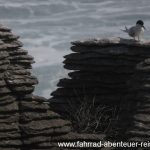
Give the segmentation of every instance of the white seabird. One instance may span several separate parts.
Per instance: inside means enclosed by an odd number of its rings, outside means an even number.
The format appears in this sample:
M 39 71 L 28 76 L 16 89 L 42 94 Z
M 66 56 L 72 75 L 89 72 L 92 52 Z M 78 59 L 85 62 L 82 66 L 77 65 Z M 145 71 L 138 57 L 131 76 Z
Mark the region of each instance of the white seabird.
M 146 28 L 144 26 L 144 22 L 142 20 L 138 20 L 136 23 L 136 25 L 131 27 L 132 28 L 127 28 L 125 25 L 125 30 L 121 30 L 123 31 L 127 33 L 128 33 L 128 35 L 134 38 L 135 41 L 137 37 L 139 42 L 141 40 L 141 36 L 142 36 Z

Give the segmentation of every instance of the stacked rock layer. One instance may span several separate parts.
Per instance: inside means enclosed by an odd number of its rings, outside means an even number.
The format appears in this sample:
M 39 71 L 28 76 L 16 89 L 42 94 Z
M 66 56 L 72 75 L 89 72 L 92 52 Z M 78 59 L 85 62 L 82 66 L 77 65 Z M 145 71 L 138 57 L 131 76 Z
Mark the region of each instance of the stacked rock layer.
M 65 57 L 64 66 L 66 69 L 73 70 L 73 72 L 69 73 L 69 78 L 61 79 L 58 84 L 59 88 L 51 94 L 53 96 L 50 100 L 54 110 L 56 110 L 62 115 L 66 113 L 71 101 L 75 103 L 80 103 L 84 98 L 89 103 L 93 103 L 94 98 L 94 102 L 97 106 L 102 104 L 111 106 L 115 105 L 119 107 L 118 112 L 118 119 L 114 121 L 117 126 L 118 134 L 123 135 L 123 137 L 119 136 L 119 140 L 122 139 L 131 140 L 135 139 L 144 140 L 150 138 L 150 134 L 147 132 L 150 132 L 149 120 L 150 116 L 149 107 L 149 74 L 150 62 L 148 58 L 150 57 L 150 42 L 137 42 L 137 41 L 118 38 L 113 38 L 109 39 L 94 39 L 83 41 L 78 41 L 72 42 L 71 50 L 74 52 Z
M 150 60 L 149 58 L 144 60 L 143 61 L 136 65 L 136 70 L 134 75 L 133 75 L 131 79 L 128 83 L 130 86 L 131 93 L 129 98 L 130 100 L 128 103 L 128 109 L 126 112 L 129 116 L 130 114 L 130 118 L 128 117 L 130 120 L 129 128 L 125 132 L 129 140 L 134 141 L 143 141 L 141 142 L 149 141 L 150 137 L 150 73 Z M 124 113 L 122 116 L 122 120 L 124 120 L 127 118 Z M 149 49 L 146 50 L 149 51 Z
M 54 136 L 63 135 L 71 130 L 70 123 L 71 122 L 62 120 L 60 116 L 54 112 L 50 111 L 48 104 L 45 104 L 45 99 L 39 97 L 31 96 L 34 89 L 34 85 L 38 84 L 36 77 L 32 76 L 29 70 L 33 61 L 33 57 L 30 56 L 26 50 L 22 49 L 22 43 L 18 41 L 18 36 L 13 35 L 10 29 L 0 26 L 0 87 L 0 149 L 5 150 L 18 150 L 22 149 L 26 150 L 33 149 L 49 149 L 57 146 L 51 143 L 52 135 Z
M 55 150 L 66 149 L 64 148 L 58 148 L 58 141 L 74 141 L 83 139 L 86 140 L 103 140 L 104 136 L 102 135 L 88 135 L 73 133 L 71 124 L 69 121 L 62 119 L 62 117 L 56 113 L 52 111 L 47 100 L 47 99 L 37 96 L 32 95 L 35 86 L 38 82 L 37 78 L 31 75 L 30 69 L 32 68 L 32 63 L 34 63 L 33 57 L 28 54 L 27 50 L 21 48 L 23 44 L 19 41 L 19 37 L 14 35 L 11 30 L 1 25 L 0 26 L 0 150 L 48 150 L 52 149 Z
M 20 128 L 20 110 L 17 99 L 18 99 L 19 95 L 23 97 L 24 95 L 32 93 L 34 89 L 34 85 L 37 84 L 37 80 L 35 77 L 31 76 L 29 71 L 24 68 L 31 68 L 31 63 L 33 62 L 33 58 L 27 54 L 27 51 L 21 49 L 22 44 L 18 39 L 19 37 L 12 34 L 11 30 L 2 26 L 0 26 L 0 78 L 0 149 L 20 149 L 23 143 L 22 142 L 22 136 Z

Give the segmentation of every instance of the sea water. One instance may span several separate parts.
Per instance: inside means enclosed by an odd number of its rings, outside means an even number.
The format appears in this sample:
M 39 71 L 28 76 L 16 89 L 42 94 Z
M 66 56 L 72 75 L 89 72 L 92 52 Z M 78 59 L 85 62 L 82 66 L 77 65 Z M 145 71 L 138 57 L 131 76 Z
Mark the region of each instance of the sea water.
M 150 39 L 150 30 L 149 32 L 150 24 L 150 0 L 32 0 L 28 1 L 22 0 L 0 0 L 0 23 L 12 28 L 14 33 L 21 36 L 20 40 L 24 43 L 24 49 L 28 50 L 30 55 L 34 56 L 36 62 L 33 66 L 33 74 L 38 77 L 39 83 L 35 90 L 35 94 L 49 98 L 51 92 L 55 90 L 57 86 L 56 86 L 60 78 L 67 77 L 68 71 L 64 69 L 62 63 L 64 55 L 71 53 L 70 49 L 70 42 L 76 40 L 92 38 L 119 37 L 130 38 L 119 29 L 123 29 L 125 25 L 129 27 L 135 24 L 138 19 L 142 19 L 145 23 L 147 30 L 144 35 L 144 39 Z

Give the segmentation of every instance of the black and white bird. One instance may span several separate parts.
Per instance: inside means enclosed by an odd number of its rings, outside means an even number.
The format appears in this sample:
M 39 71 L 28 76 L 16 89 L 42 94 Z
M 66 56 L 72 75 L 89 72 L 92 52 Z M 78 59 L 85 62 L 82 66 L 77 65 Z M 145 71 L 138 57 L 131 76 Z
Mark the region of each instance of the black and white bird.
M 144 22 L 142 20 L 138 20 L 136 23 L 136 25 L 131 27 L 132 28 L 127 28 L 125 25 L 125 30 L 121 30 L 123 31 L 127 33 L 128 33 L 128 35 L 134 38 L 135 41 L 137 39 L 139 42 L 141 39 L 141 37 L 146 29 L 144 25 Z

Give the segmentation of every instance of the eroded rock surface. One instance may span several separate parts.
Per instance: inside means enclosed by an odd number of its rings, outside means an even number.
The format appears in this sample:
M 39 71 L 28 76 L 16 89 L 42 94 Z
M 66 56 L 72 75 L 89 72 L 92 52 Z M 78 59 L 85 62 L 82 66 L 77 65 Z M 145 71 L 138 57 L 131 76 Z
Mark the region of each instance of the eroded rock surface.
M 119 38 L 112 38 L 108 39 L 91 39 L 83 41 L 78 41 L 72 42 L 71 50 L 74 52 L 65 56 L 64 67 L 72 71 L 68 74 L 70 78 L 61 79 L 58 84 L 58 89 L 51 94 L 53 96 L 50 100 L 52 108 L 64 116 L 67 112 L 65 108 L 69 107 L 71 100 L 74 103 L 79 103 L 83 100 L 84 96 L 89 103 L 93 103 L 93 99 L 97 106 L 102 104 L 110 106 L 114 105 L 118 106 L 118 115 L 114 121 L 114 125 L 118 135 L 114 135 L 113 139 L 129 141 L 133 140 L 144 141 L 148 140 L 150 137 L 150 100 L 149 102 L 150 96 L 149 92 L 150 86 L 150 58 L 150 41 L 138 42 L 137 41 Z M 109 131 L 107 135 L 109 138 Z
M 33 57 L 28 54 L 28 51 L 22 48 L 23 44 L 19 40 L 19 36 L 14 35 L 11 31 L 12 30 L 0 25 L 0 150 L 48 150 L 52 149 L 54 150 L 59 149 L 57 150 L 66 149 L 58 147 L 58 141 L 74 141 L 82 139 L 89 141 L 93 139 L 98 140 L 102 139 L 106 136 L 100 135 L 89 135 L 73 133 L 72 128 L 71 122 L 66 120 L 52 110 L 47 99 L 41 97 L 32 95 L 35 86 L 38 82 L 37 78 L 31 74 L 30 69 L 32 69 L 32 63 L 34 63 Z
M 58 114 L 50 110 L 49 106 L 44 98 L 40 97 L 34 96 L 32 94 L 34 87 L 38 82 L 37 78 L 31 75 L 30 69 L 32 68 L 31 65 L 34 62 L 33 57 L 29 56 L 27 50 L 22 49 L 22 43 L 17 39 L 20 37 L 13 35 L 10 29 L 0 26 L 0 40 L 1 38 L 0 47 L 0 150 L 17 150 L 24 149 L 22 150 L 37 149 L 42 149 L 40 150 L 49 149 L 57 146 L 57 144 L 53 145 L 51 139 L 56 136 L 65 134 L 71 131 L 71 123 L 62 119 Z

